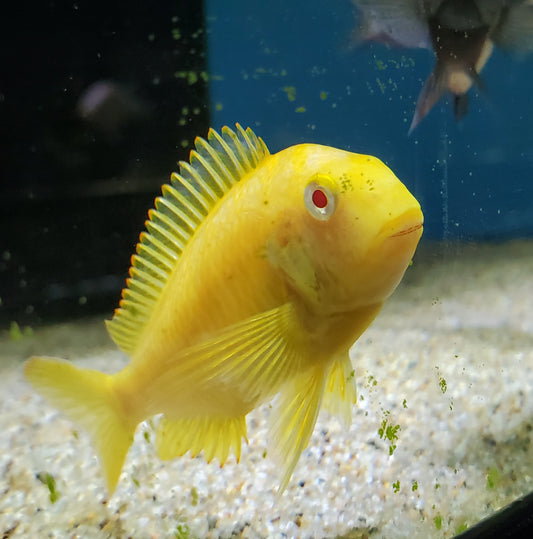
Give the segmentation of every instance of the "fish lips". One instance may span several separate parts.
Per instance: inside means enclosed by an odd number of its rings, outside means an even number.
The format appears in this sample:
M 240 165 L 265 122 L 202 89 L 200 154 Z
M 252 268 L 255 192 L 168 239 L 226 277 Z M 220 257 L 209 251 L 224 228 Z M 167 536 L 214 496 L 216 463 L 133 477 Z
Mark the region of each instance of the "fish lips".
M 385 224 L 378 235 L 383 236 L 383 239 L 396 238 L 417 234 L 420 239 L 423 229 L 423 215 L 420 208 L 411 208 L 392 220 Z
M 391 238 L 409 235 L 419 230 L 423 229 L 423 225 L 422 223 L 418 223 L 413 225 L 409 226 L 390 236 Z

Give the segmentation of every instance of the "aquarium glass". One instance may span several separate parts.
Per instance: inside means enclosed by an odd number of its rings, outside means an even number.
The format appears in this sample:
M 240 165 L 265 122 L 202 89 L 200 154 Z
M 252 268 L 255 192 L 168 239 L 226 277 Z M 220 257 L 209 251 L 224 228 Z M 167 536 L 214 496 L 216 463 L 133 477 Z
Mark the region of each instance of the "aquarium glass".
M 5 8 L 4 75 L 0 89 L 2 156 L 0 267 L 0 531 L 4 537 L 329 537 L 440 538 L 458 536 L 521 497 L 532 512 L 533 470 L 533 6 L 531 2 L 316 0 L 304 2 L 226 0 L 109 3 L 81 1 Z M 159 415 L 141 420 L 114 492 L 110 497 L 91 435 L 35 392 L 23 375 L 24 362 L 35 355 L 65 358 L 74 365 L 111 374 L 122 370 L 130 361 L 111 339 L 104 323 L 116 313 L 139 237 L 162 187 L 195 147 L 195 139 L 237 124 L 253 131 L 273 154 L 297 144 L 312 143 L 377 157 L 387 165 L 419 202 L 425 219 L 423 236 L 399 286 L 350 350 L 352 369 L 345 378 L 358 388 L 350 419 L 323 409 L 285 490 L 278 492 L 283 467 L 269 443 L 278 408 L 266 401 L 247 415 L 247 435 L 239 459 L 231 455 L 223 467 L 209 447 L 190 448 L 198 422 L 184 430 L 184 455 L 166 461 L 158 458 Z M 410 129 L 425 84 L 433 84 L 437 96 L 415 127 Z M 221 307 L 215 288 L 201 312 L 207 323 Z M 233 280 L 230 263 L 237 255 L 230 248 L 219 271 Z M 206 283 L 198 279 L 190 297 L 205 297 Z M 151 383 L 147 370 L 138 373 L 138 387 Z M 347 236 L 340 232 L 328 240 L 341 247 Z M 297 256 L 292 265 L 304 274 L 309 268 Z M 507 529 L 522 517 L 501 517 Z M 171 387 L 172 368 L 159 387 Z M 185 320 L 199 311 L 191 308 L 180 314 Z M 135 395 L 120 402 L 134 409 Z M 228 383 L 227 400 L 239 390 Z M 229 345 L 221 336 L 212 350 Z M 242 208 L 226 220 L 239 222 Z M 377 273 L 395 265 L 391 257 Z M 205 255 L 204 265 L 220 263 Z M 270 256 L 269 243 L 260 256 Z

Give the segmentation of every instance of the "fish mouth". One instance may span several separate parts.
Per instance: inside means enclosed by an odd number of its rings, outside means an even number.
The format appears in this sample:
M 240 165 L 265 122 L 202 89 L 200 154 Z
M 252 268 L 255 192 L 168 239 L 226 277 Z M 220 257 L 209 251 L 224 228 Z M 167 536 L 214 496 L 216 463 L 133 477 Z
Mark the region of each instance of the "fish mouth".
M 390 236 L 391 237 L 398 237 L 408 235 L 414 232 L 423 228 L 423 223 L 417 223 L 417 224 L 409 226 Z
M 407 210 L 387 223 L 381 230 L 380 234 L 387 238 L 399 238 L 413 234 L 423 228 L 423 215 L 419 207 L 414 207 Z

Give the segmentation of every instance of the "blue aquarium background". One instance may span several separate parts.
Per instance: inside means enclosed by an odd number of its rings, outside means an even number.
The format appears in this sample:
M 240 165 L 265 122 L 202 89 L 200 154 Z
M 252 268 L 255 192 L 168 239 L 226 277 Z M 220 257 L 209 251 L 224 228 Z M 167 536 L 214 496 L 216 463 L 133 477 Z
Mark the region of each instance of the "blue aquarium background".
M 112 313 L 124 285 L 133 249 L 153 201 L 181 159 L 187 159 L 196 135 L 205 136 L 210 125 L 216 128 L 237 123 L 252 127 L 273 153 L 299 142 L 314 142 L 378 156 L 390 166 L 420 201 L 425 215 L 424 241 L 499 241 L 533 236 L 533 59 L 496 50 L 482 73 L 485 89 L 470 91 L 470 112 L 459 124 L 454 120 L 452 103 L 443 98 L 409 137 L 408 131 L 419 93 L 435 62 L 428 50 L 390 48 L 378 43 L 357 46 L 353 37 L 359 16 L 350 0 L 294 2 L 247 2 L 240 0 L 193 2 L 160 1 L 155 9 L 143 2 L 120 4 L 82 0 L 73 4 L 41 4 L 28 13 L 11 3 L 6 9 L 5 74 L 0 91 L 0 134 L 4 143 L 1 163 L 0 226 L 6 231 L 0 245 L 0 321 L 38 324 L 95 313 Z M 111 111 L 127 115 L 114 125 L 98 125 L 98 114 L 82 119 L 79 106 L 95 84 L 111 82 L 118 88 L 119 98 L 133 100 L 135 112 L 112 103 Z
M 469 113 L 458 125 L 454 119 L 452 103 L 444 97 L 411 135 L 407 135 L 418 95 L 434 64 L 434 57 L 428 50 L 388 48 L 378 43 L 356 46 L 353 33 L 357 20 L 356 10 L 350 1 L 263 2 L 207 0 L 206 7 L 211 124 L 216 128 L 236 121 L 254 128 L 273 153 L 298 142 L 314 142 L 378 156 L 388 164 L 420 200 L 425 214 L 425 239 L 492 240 L 533 235 L 533 58 L 519 58 L 496 49 L 482 73 L 485 90 L 471 90 Z

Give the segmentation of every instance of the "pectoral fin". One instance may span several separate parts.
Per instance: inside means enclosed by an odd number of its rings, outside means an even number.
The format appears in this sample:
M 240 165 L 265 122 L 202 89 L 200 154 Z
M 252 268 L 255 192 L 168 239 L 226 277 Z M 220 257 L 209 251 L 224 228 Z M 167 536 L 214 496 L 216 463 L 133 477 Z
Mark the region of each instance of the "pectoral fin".
M 436 68 L 427 79 L 417 101 L 416 108 L 408 134 L 411 134 L 418 125 L 425 117 L 442 96 L 445 90 L 445 86 L 442 79 L 443 75 Z
M 286 380 L 298 372 L 309 356 L 305 337 L 290 303 L 253 316 L 213 334 L 204 342 L 180 352 L 179 357 L 171 358 L 161 377 L 154 381 L 154 393 L 163 397 L 161 401 L 174 402 L 178 392 L 183 402 L 183 417 L 200 416 L 211 416 L 236 417 L 244 415 L 260 403 L 275 395 Z M 173 419 L 181 419 L 181 414 L 178 410 L 169 416 Z

